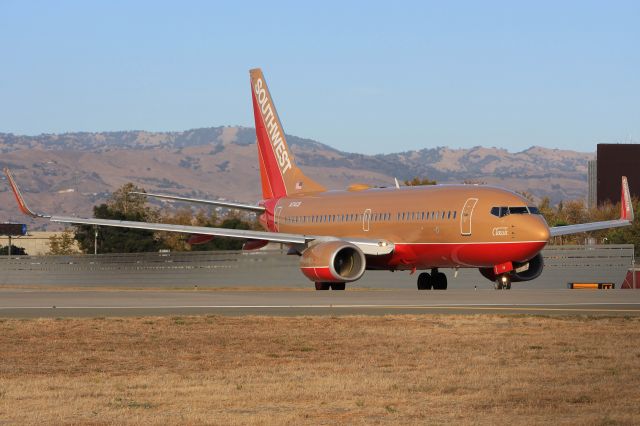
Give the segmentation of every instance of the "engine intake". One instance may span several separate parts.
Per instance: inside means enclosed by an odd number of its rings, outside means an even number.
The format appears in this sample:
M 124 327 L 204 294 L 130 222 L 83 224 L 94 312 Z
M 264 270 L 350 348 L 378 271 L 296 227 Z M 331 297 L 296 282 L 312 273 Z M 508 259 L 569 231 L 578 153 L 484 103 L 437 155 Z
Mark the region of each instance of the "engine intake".
M 528 261 L 524 262 L 513 262 L 514 269 L 509 273 L 512 282 L 518 282 L 529 281 L 538 278 L 541 274 L 544 268 L 544 263 L 542 255 L 540 253 Z M 494 272 L 493 268 L 479 268 L 480 273 L 486 278 L 494 282 L 497 278 Z
M 350 243 L 342 241 L 330 241 L 311 246 L 304 251 L 301 256 L 300 265 L 301 270 L 306 277 L 312 281 L 317 282 L 349 282 L 357 280 L 364 274 L 366 263 L 365 255 L 358 247 Z

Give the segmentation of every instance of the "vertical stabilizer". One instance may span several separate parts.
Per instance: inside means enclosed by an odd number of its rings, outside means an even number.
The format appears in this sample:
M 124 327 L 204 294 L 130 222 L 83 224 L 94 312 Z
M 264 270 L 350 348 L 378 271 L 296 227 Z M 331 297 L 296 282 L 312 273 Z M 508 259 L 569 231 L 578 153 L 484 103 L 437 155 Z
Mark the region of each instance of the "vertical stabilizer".
M 250 76 L 260 168 L 263 195 L 264 199 L 278 198 L 298 193 L 319 192 L 326 190 L 323 186 L 309 178 L 296 166 L 293 155 L 286 142 L 285 135 L 261 69 L 251 69 Z
M 634 219 L 634 214 L 632 202 L 627 177 L 623 175 L 622 179 L 621 202 L 621 220 L 627 220 L 632 222 Z

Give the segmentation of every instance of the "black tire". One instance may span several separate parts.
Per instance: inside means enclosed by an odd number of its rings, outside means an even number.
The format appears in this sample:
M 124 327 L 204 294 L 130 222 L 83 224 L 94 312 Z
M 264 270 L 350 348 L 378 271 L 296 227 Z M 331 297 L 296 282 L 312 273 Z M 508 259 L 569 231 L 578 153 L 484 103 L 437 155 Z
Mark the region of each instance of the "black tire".
M 331 283 L 330 286 L 332 290 L 345 290 L 346 286 L 346 284 L 344 283 Z
M 430 290 L 432 285 L 432 278 L 429 273 L 424 272 L 426 273 L 420 273 L 417 280 L 417 284 L 418 290 Z
M 435 280 L 431 279 L 434 281 L 433 285 L 434 289 L 441 290 L 446 290 L 448 285 L 447 280 L 447 278 L 445 274 L 441 272 L 439 272 L 434 276 Z
M 495 290 L 501 290 L 503 289 L 503 285 L 501 279 L 497 279 L 494 286 Z
M 439 289 L 443 290 L 447 290 L 448 286 L 448 283 L 447 276 L 443 273 L 440 274 L 442 275 L 441 288 Z
M 315 285 L 316 290 L 329 290 L 330 288 L 330 283 L 322 282 L 316 282 Z

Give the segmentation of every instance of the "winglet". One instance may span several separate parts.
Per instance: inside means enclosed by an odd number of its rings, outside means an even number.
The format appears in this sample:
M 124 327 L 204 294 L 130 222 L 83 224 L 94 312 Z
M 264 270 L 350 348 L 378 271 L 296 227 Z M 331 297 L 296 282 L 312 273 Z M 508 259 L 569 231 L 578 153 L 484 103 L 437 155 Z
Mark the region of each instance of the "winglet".
M 19 208 L 23 214 L 30 216 L 34 218 L 49 218 L 50 216 L 41 215 L 34 212 L 28 207 L 20 190 L 15 181 L 11 172 L 8 168 L 4 168 L 3 170 L 7 178 L 16 199 Z
M 630 221 L 630 222 L 634 220 L 634 213 L 633 208 L 627 177 L 623 175 L 622 180 L 621 203 L 621 219 L 624 220 Z

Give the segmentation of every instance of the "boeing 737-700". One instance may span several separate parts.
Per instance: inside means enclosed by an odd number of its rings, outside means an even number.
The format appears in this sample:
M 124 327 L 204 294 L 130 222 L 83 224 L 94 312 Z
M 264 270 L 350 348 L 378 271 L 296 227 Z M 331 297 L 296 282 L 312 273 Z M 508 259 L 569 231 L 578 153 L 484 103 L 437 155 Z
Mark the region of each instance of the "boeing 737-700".
M 27 205 L 10 171 L 5 171 L 22 212 L 33 217 L 46 218 L 54 222 L 168 231 L 191 234 L 191 242 L 202 242 L 218 236 L 246 239 L 245 249 L 261 248 L 269 242 L 285 243 L 292 253 L 300 256 L 300 268 L 303 274 L 314 283 L 317 290 L 344 290 L 345 283 L 359 280 L 367 270 L 422 270 L 417 279 L 417 289 L 447 289 L 447 277 L 440 270 L 444 268 L 477 268 L 483 276 L 495 282 L 496 288 L 510 288 L 512 282 L 534 280 L 543 271 L 543 259 L 540 253 L 551 237 L 630 225 L 633 214 L 626 177 L 622 177 L 621 218 L 614 220 L 550 228 L 536 207 L 523 197 L 506 189 L 477 185 L 442 185 L 415 187 L 374 188 L 364 185 L 353 185 L 346 190 L 329 190 L 305 175 L 297 165 L 285 137 L 283 129 L 261 69 L 252 69 L 250 73 L 251 88 L 263 200 L 255 205 L 154 194 L 148 196 L 245 210 L 257 213 L 265 231 L 243 230 L 57 216 L 34 213 Z

